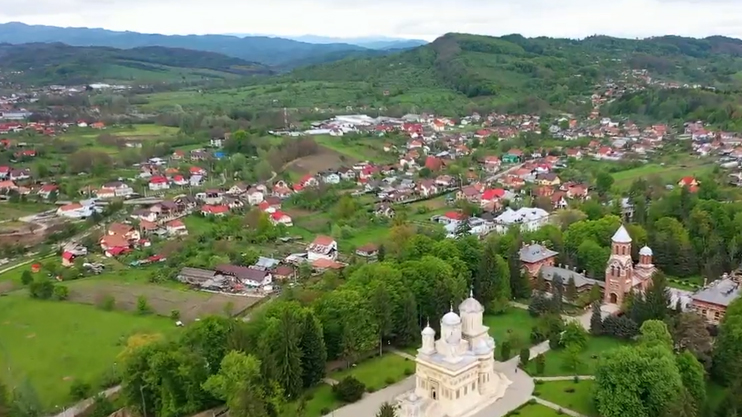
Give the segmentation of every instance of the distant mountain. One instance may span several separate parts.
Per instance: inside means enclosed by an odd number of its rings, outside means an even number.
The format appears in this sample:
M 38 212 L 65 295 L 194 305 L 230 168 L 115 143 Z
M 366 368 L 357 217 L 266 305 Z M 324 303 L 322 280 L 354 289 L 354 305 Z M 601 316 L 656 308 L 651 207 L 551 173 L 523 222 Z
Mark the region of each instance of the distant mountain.
M 181 48 L 218 53 L 283 69 L 295 67 L 295 62 L 310 63 L 328 62 L 323 56 L 330 54 L 341 59 L 345 57 L 344 53 L 350 54 L 369 49 L 359 46 L 346 43 L 335 43 L 315 44 L 274 37 L 260 36 L 241 37 L 224 35 L 174 35 L 146 34 L 127 31 L 123 32 L 89 28 L 64 28 L 51 26 L 31 25 L 15 22 L 0 24 L 0 43 L 22 44 L 27 43 L 50 43 L 59 42 L 74 46 L 100 46 L 127 49 L 148 46 L 158 46 L 172 48 Z
M 404 49 L 408 49 L 424 45 L 429 42 L 417 39 L 410 39 L 383 37 L 340 38 L 326 37 L 311 35 L 305 35 L 298 37 L 287 37 L 290 39 L 298 41 L 316 44 L 322 44 L 343 43 L 355 45 L 370 49 L 381 50 Z
M 176 48 L 153 46 L 128 49 L 118 49 L 107 47 L 85 47 L 71 46 L 60 43 L 34 43 L 15 45 L 5 43 L 0 45 L 0 71 L 21 72 L 14 77 L 19 81 L 36 84 L 81 84 L 95 82 L 115 81 L 119 82 L 134 81 L 139 83 L 158 82 L 175 82 L 183 80 L 226 79 L 249 75 L 269 75 L 274 72 L 267 66 L 216 53 Z

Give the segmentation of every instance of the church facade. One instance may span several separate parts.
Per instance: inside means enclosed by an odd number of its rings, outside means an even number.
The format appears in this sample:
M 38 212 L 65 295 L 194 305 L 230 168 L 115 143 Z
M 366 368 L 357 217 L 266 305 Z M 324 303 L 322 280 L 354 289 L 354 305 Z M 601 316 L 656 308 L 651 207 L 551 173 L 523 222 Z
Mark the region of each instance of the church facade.
M 611 238 L 611 254 L 606 265 L 605 280 L 598 280 L 587 277 L 584 271 L 579 271 L 566 265 L 556 264 L 557 252 L 551 250 L 540 244 L 533 242 L 529 245 L 524 245 L 520 252 L 520 259 L 524 269 L 534 278 L 540 274 L 544 280 L 547 292 L 552 292 L 554 277 L 559 276 L 562 280 L 564 294 L 569 279 L 574 280 L 578 293 L 588 292 L 596 285 L 601 288 L 604 303 L 621 305 L 628 294 L 633 291 L 638 292 L 645 291 L 651 284 L 652 275 L 656 272 L 656 268 L 652 263 L 653 251 L 647 246 L 642 247 L 639 252 L 639 262 L 635 265 L 632 259 L 632 240 L 626 228 L 622 225 Z
M 403 417 L 465 417 L 473 414 L 503 397 L 507 388 L 511 382 L 498 368 L 499 363 L 494 360 L 495 343 L 483 321 L 484 307 L 471 296 L 460 304 L 458 315 L 452 310 L 441 318 L 441 335 L 436 341 L 436 332 L 428 325 L 422 332 L 422 345 L 416 357 L 415 389 L 400 398 L 398 416 Z

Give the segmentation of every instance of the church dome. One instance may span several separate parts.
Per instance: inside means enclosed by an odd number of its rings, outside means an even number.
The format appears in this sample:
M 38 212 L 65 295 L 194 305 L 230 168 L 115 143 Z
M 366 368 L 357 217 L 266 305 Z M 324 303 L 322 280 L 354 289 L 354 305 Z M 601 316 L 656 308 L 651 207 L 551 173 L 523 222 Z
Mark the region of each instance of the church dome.
M 468 313 L 480 313 L 484 311 L 484 307 L 474 298 L 470 296 L 470 297 L 464 300 L 459 306 L 459 310 L 461 314 Z
M 632 240 L 626 228 L 622 225 L 620 227 L 615 233 L 612 238 L 613 243 L 619 243 L 628 244 L 632 242 Z
M 444 325 L 452 326 L 459 325 L 461 322 L 459 315 L 452 311 L 450 311 L 443 316 L 440 322 Z
M 435 330 L 433 329 L 428 325 L 422 331 L 422 335 L 425 336 L 435 336 Z
M 490 350 L 490 346 L 485 340 L 481 339 L 480 339 L 473 348 L 474 353 L 477 354 L 484 354 L 488 353 L 491 349 Z
M 647 246 L 645 246 L 639 251 L 639 255 L 644 256 L 652 256 L 653 254 L 652 249 Z

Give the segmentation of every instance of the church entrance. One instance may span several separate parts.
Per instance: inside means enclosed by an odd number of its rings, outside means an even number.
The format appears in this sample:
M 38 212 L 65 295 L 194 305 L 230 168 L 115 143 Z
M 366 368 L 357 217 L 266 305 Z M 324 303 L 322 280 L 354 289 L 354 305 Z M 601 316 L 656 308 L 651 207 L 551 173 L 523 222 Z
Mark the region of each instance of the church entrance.
M 612 304 L 616 304 L 618 303 L 618 299 L 617 294 L 613 293 L 611 293 L 609 297 L 610 303 Z
M 438 383 L 435 381 L 429 380 L 430 394 L 430 398 L 433 400 L 437 400 L 438 394 Z

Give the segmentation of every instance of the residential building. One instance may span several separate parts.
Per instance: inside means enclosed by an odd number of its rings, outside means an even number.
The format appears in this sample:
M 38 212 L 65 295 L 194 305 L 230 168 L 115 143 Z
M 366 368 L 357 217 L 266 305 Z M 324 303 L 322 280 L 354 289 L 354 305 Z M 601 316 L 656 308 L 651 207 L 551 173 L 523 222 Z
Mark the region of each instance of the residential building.
M 310 262 L 320 259 L 332 260 L 333 261 L 337 258 L 338 250 L 337 242 L 329 236 L 319 235 L 314 240 L 307 248 L 307 257 Z

